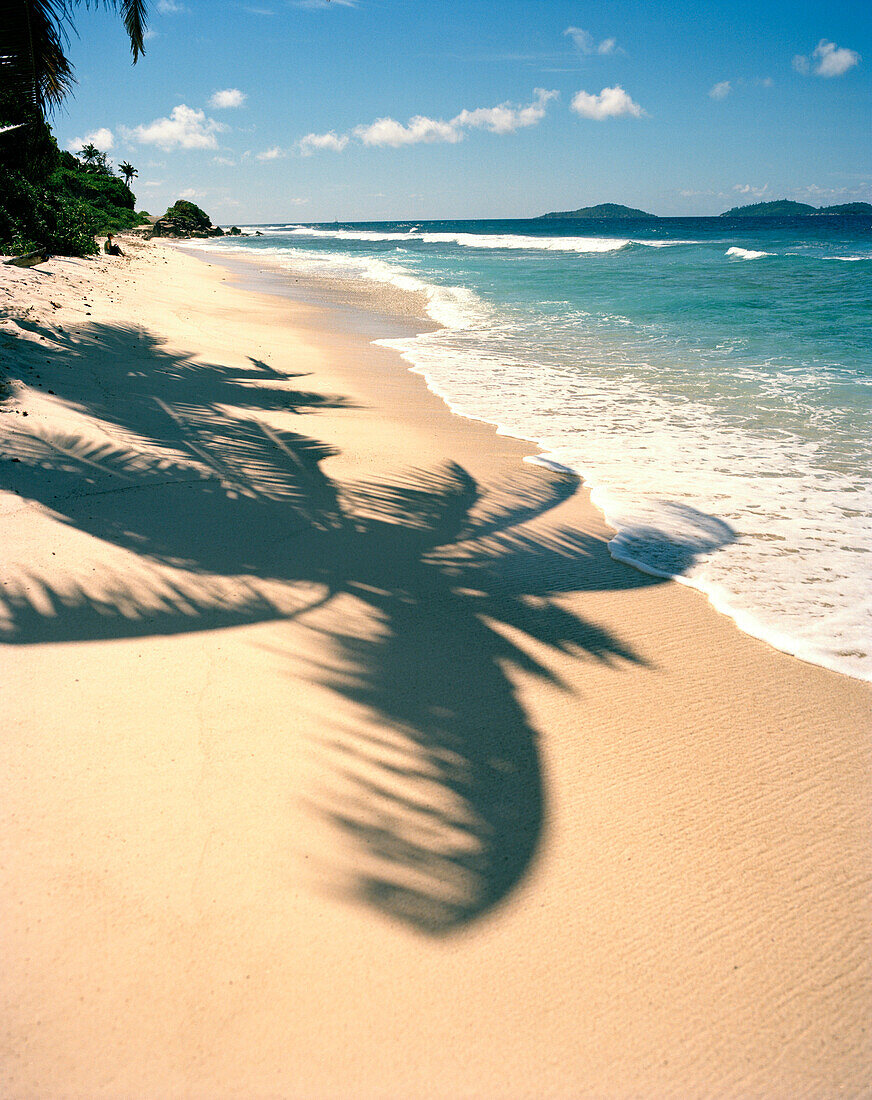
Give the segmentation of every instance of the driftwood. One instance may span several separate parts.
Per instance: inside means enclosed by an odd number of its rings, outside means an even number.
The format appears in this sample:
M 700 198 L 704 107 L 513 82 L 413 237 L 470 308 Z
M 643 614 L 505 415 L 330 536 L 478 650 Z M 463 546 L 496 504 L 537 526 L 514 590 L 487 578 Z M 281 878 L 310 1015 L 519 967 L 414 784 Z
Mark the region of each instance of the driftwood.
M 45 262 L 50 259 L 50 255 L 46 250 L 42 249 L 8 259 L 3 261 L 5 265 L 25 268 L 29 268 L 41 263 Z

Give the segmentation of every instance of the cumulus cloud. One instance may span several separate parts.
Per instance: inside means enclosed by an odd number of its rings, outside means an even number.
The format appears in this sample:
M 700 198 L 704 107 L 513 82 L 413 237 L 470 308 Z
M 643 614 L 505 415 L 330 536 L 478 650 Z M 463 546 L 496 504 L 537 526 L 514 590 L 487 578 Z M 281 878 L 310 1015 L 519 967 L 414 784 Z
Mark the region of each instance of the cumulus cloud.
M 727 80 L 715 84 L 708 93 L 710 97 L 717 100 L 721 100 L 727 97 L 730 93 L 732 89 L 731 82 Z
M 337 135 L 333 130 L 322 134 L 310 133 L 304 136 L 297 144 L 302 155 L 307 156 L 319 150 L 329 150 L 340 152 L 347 146 L 349 139 L 347 135 Z
M 114 147 L 114 137 L 112 132 L 109 128 L 101 127 L 87 134 L 83 137 L 76 137 L 67 143 L 67 148 L 73 152 L 77 152 L 88 144 L 92 144 L 105 153 Z
M 182 103 L 174 108 L 169 117 L 159 118 L 146 125 L 140 125 L 125 133 L 130 139 L 141 144 L 154 144 L 167 151 L 175 148 L 192 149 L 213 149 L 217 147 L 216 134 L 226 129 L 224 125 L 206 116 L 204 111 L 192 109 Z
M 389 117 L 379 118 L 369 125 L 356 127 L 354 133 L 366 146 L 387 146 L 397 147 L 420 143 L 445 142 L 459 142 L 463 135 L 453 123 L 418 115 L 414 117 L 405 125 Z
M 537 88 L 532 102 L 525 106 L 516 106 L 506 103 L 490 108 L 465 109 L 448 121 L 429 118 L 425 116 L 415 116 L 405 125 L 391 118 L 382 118 L 367 126 L 358 126 L 353 132 L 365 145 L 398 147 L 410 144 L 440 142 L 456 143 L 462 140 L 466 129 L 486 129 L 495 134 L 506 134 L 538 123 L 545 116 L 547 103 L 558 96 L 558 92 Z
M 278 146 L 273 146 L 271 148 L 256 154 L 256 159 L 260 161 L 267 161 L 279 159 L 285 155 L 282 149 Z
M 575 94 L 571 102 L 571 109 L 582 117 L 598 120 L 622 116 L 642 117 L 645 113 L 620 86 L 604 88 L 598 95 L 588 93 L 582 90 Z
M 534 92 L 534 101 L 525 107 L 513 107 L 507 102 L 492 108 L 480 108 L 470 111 L 465 109 L 451 121 L 450 125 L 457 127 L 484 128 L 494 133 L 501 134 L 510 133 L 518 129 L 537 124 L 545 116 L 547 103 L 558 96 L 558 91 L 536 88 Z
M 597 44 L 590 32 L 575 26 L 569 26 L 564 32 L 564 36 L 570 38 L 578 51 L 586 56 L 595 53 L 605 56 L 624 51 L 618 48 L 614 37 L 605 38 Z
M 815 75 L 828 78 L 841 76 L 860 63 L 861 55 L 855 51 L 844 47 L 837 47 L 835 43 L 821 39 L 810 57 L 798 54 L 793 57 L 792 66 L 799 74 L 806 75 L 813 71 Z
M 842 75 L 860 63 L 861 57 L 856 51 L 846 48 L 839 48 L 833 43 L 822 39 L 812 54 L 817 60 L 814 71 L 817 75 L 830 78 Z
M 224 109 L 235 108 L 243 106 L 247 97 L 245 93 L 235 88 L 215 91 L 209 101 L 208 105 L 215 109 Z
M 184 5 L 173 0 L 158 0 L 157 5 L 157 10 L 162 14 L 177 14 L 187 11 Z
M 341 151 L 348 145 L 351 135 L 370 148 L 388 146 L 396 148 L 423 143 L 456 143 L 462 140 L 467 130 L 484 129 L 496 134 L 506 134 L 537 124 L 546 114 L 547 104 L 558 96 L 558 91 L 536 88 L 531 103 L 521 106 L 505 102 L 494 107 L 465 109 L 449 120 L 431 118 L 423 115 L 415 115 L 404 124 L 390 117 L 382 117 L 369 124 L 360 124 L 349 134 L 337 135 L 333 130 L 323 134 L 309 133 L 296 143 L 302 155 L 309 155 L 318 150 Z

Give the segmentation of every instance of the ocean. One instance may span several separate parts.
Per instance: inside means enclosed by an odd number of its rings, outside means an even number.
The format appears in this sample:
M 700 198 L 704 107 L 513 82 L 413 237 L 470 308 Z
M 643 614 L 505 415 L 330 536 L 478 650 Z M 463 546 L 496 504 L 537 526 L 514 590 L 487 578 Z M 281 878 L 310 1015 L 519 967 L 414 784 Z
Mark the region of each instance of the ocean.
M 427 331 L 384 339 L 457 413 L 496 424 L 504 433 L 537 443 L 545 460 L 579 472 L 615 531 L 610 553 L 640 569 L 696 587 L 744 630 L 801 659 L 872 681 L 872 218 L 846 215 L 770 219 L 701 218 L 611 221 L 477 221 L 245 226 L 248 237 L 213 240 L 198 247 L 256 256 L 295 279 L 330 286 L 333 299 L 364 285 L 395 300 L 402 293 L 432 322 Z

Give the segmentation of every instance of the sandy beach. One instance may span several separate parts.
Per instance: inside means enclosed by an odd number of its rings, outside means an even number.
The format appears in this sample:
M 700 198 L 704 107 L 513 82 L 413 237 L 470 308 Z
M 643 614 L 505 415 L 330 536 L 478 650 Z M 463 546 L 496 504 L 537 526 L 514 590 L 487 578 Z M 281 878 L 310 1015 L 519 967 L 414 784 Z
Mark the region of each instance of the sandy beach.
M 227 269 L 165 246 L 127 242 L 125 258 L 55 259 L 29 271 L 0 267 L 0 472 L 2 751 L 3 1096 L 18 1098 L 676 1098 L 824 1098 L 872 1096 L 871 685 L 794 659 L 741 632 L 696 592 L 612 561 L 608 528 L 576 478 L 522 461 L 536 449 L 453 413 L 351 314 L 240 287 Z

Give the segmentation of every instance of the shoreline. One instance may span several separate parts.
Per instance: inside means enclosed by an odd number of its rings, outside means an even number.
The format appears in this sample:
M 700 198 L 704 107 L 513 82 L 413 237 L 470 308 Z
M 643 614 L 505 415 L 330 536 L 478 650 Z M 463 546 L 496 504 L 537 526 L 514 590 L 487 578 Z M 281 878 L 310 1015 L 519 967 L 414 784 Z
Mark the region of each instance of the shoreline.
M 744 633 L 697 595 L 615 561 L 606 550 L 611 530 L 575 478 L 522 461 L 531 446 L 450 411 L 419 375 L 324 308 L 236 288 L 223 268 L 171 248 L 145 244 L 123 263 L 53 261 L 44 272 L 7 277 L 0 368 L 15 380 L 2 409 L 3 659 L 11 728 L 4 747 L 4 929 L 12 963 L 2 985 L 10 1038 L 2 1063 L 10 1095 L 480 1097 L 862 1097 L 872 1080 L 872 1041 L 864 1025 L 870 985 L 870 685 L 782 654 Z
M 714 611 L 728 618 L 743 633 L 796 660 L 865 683 L 872 683 L 872 674 L 849 668 L 829 653 L 808 653 L 808 643 L 761 620 L 757 611 L 742 606 L 736 592 L 709 578 L 689 576 L 645 561 L 632 551 L 632 529 L 626 530 L 616 522 L 607 502 L 609 488 L 582 466 L 568 467 L 552 445 L 531 435 L 459 406 L 417 361 L 406 345 L 421 335 L 447 327 L 430 316 L 423 293 L 376 281 L 371 287 L 362 279 L 340 287 L 335 279 L 298 273 L 278 262 L 271 254 L 243 253 L 235 254 L 230 250 L 200 248 L 197 244 L 180 250 L 207 263 L 215 263 L 233 273 L 241 290 L 263 291 L 286 299 L 330 310 L 334 328 L 338 323 L 359 335 L 368 335 L 375 346 L 387 348 L 399 355 L 409 371 L 421 377 L 427 387 L 453 415 L 494 428 L 498 434 L 536 448 L 534 460 L 570 472 L 579 477 L 590 500 L 612 532 L 608 550 L 613 559 L 652 577 L 675 582 L 700 594 Z M 717 516 L 700 515 L 701 519 L 730 530 Z M 252 269 L 256 269 L 256 278 L 246 275 Z

